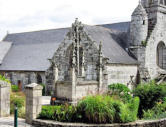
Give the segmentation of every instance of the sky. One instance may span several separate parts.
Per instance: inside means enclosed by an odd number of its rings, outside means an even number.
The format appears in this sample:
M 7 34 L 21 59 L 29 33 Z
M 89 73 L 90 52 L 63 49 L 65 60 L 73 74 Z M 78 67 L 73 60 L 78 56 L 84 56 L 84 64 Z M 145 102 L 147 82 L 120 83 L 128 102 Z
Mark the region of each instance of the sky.
M 126 21 L 130 21 L 132 12 L 133 12 L 137 5 L 139 0 L 0 0 L 0 40 L 2 40 L 7 33 L 15 33 L 32 31 L 50 29 L 61 28 L 66 27 L 70 27 L 73 22 L 74 22 L 75 18 L 78 18 L 82 23 L 90 25 L 103 24 L 121 22 Z

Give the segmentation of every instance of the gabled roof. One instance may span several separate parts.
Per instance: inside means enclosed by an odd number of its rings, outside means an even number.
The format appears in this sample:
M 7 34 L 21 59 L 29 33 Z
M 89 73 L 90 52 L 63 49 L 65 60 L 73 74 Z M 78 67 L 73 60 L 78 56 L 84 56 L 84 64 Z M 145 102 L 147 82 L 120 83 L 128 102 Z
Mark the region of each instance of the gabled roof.
M 119 32 L 105 28 L 104 28 L 100 26 L 90 26 L 86 25 L 85 28 L 86 31 L 95 42 L 99 45 L 100 41 L 103 43 L 103 49 L 102 47 L 103 55 L 108 58 L 109 58 L 109 62 L 112 63 L 130 64 L 135 64 L 138 62 L 130 56 L 129 55 L 124 49 L 125 48 L 121 46 L 120 43 L 123 43 L 121 39 L 117 36 L 119 33 Z
M 63 29 L 57 29 L 40 31 L 30 32 L 23 33 L 9 34 L 6 36 L 4 40 L 7 41 L 13 42 L 13 44 L 11 48 L 6 56 L 3 61 L 2 65 L 0 66 L 0 70 L 8 70 L 23 71 L 21 70 L 30 71 L 45 71 L 50 65 L 48 59 L 51 58 L 57 49 L 59 45 L 63 40 L 69 30 L 70 29 L 67 28 Z
M 56 51 L 59 45 L 64 39 L 66 35 L 69 31 L 69 28 L 61 28 L 63 29 L 58 29 L 46 30 L 30 32 L 23 33 L 9 34 L 5 37 L 4 41 L 8 41 L 13 43 L 13 45 L 4 59 L 2 65 L 0 65 L 0 70 L 11 71 L 45 71 L 50 65 L 48 59 L 51 58 Z M 110 58 L 110 63 L 132 64 L 136 64 L 138 62 L 131 57 L 130 57 L 121 44 L 126 43 L 124 40 L 120 39 L 119 35 L 120 35 L 118 31 L 108 29 L 101 26 L 91 26 L 85 25 L 85 30 L 98 45 L 101 40 L 103 43 L 103 52 L 104 56 Z
M 130 26 L 130 22 L 121 22 L 119 23 L 107 24 L 97 25 L 100 26 L 105 27 L 110 29 L 119 31 L 123 32 L 127 32 Z
M 4 58 L 10 49 L 12 44 L 11 42 L 0 42 L 0 65 L 1 65 Z

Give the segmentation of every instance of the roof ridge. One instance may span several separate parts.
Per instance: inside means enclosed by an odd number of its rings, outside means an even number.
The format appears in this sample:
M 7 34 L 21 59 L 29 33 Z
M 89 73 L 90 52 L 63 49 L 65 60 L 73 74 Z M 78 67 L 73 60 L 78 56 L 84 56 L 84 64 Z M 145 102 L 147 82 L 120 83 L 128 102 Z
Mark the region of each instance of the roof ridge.
M 22 32 L 10 33 L 6 35 L 5 37 L 8 35 L 22 34 L 27 33 L 39 32 L 44 31 L 54 30 L 67 29 L 72 28 L 70 27 L 65 27 L 61 28 L 56 28 L 50 29 L 52 28 L 48 29 L 38 30 L 28 31 Z M 127 22 L 122 22 L 112 23 L 102 24 L 90 25 L 87 26 L 96 26 L 104 28 L 109 30 L 113 30 L 102 26 L 103 25 L 110 25 L 124 23 L 130 23 L 130 21 L 125 21 Z M 116 30 L 117 32 L 119 31 L 117 30 Z M 88 24 L 83 24 L 86 25 Z M 4 40 L 4 39 L 3 38 L 3 40 Z
M 41 30 L 37 30 L 31 31 L 20 32 L 16 33 L 18 32 L 14 33 L 10 33 L 5 36 L 10 35 L 21 34 L 30 33 L 37 32 L 46 31 L 55 30 L 68 29 L 72 27 L 65 27 L 63 28 L 59 28 L 51 29 L 47 29 L 43 30 L 45 29 Z

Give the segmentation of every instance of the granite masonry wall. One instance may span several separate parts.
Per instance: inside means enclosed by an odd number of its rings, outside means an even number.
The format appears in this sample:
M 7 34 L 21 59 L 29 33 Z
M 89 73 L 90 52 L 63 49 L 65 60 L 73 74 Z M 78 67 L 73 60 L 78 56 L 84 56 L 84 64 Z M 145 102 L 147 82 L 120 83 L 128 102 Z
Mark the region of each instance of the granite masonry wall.
M 46 84 L 46 81 L 45 72 L 34 72 L 18 71 L 14 72 L 12 71 L 6 72 L 0 71 L 0 74 L 5 76 L 6 78 L 10 79 L 11 83 L 15 85 L 18 85 L 20 81 L 20 85 L 21 84 L 23 91 L 25 86 L 26 85 L 32 83 L 39 83 L 39 81 L 37 80 L 41 79 L 39 80 L 43 83 L 41 84 Z
M 77 100 L 81 99 L 86 96 L 90 94 L 97 94 L 98 92 L 98 82 L 96 81 L 79 81 L 75 88 L 76 94 L 75 92 L 75 97 Z M 71 82 L 61 82 L 59 80 L 56 84 L 56 90 L 58 90 L 54 93 L 56 93 L 56 97 L 60 99 L 67 100 L 65 99 L 70 100 L 72 100 L 72 86 Z
M 26 101 L 26 123 L 27 123 L 31 124 L 33 119 L 36 119 L 38 115 L 41 111 L 42 105 L 42 91 L 43 87 L 42 86 L 35 83 L 31 83 L 33 84 L 30 84 L 25 87 Z
M 42 120 L 36 119 L 34 121 L 33 119 L 32 125 L 36 127 L 165 127 L 166 125 L 166 119 L 156 120 L 138 121 L 130 123 L 122 124 L 91 124 L 75 123 L 65 123 L 53 121 Z
M 0 117 L 5 117 L 10 115 L 10 97 L 11 85 L 8 83 L 0 80 Z
M 114 64 L 111 64 L 107 65 L 108 81 L 108 85 L 115 83 L 120 83 L 128 85 L 127 84 L 129 85 L 129 88 L 133 88 L 133 85 L 132 87 L 130 83 L 131 79 L 131 76 L 133 76 L 133 81 L 135 82 L 137 74 L 138 69 L 137 71 L 137 65 L 130 65 Z

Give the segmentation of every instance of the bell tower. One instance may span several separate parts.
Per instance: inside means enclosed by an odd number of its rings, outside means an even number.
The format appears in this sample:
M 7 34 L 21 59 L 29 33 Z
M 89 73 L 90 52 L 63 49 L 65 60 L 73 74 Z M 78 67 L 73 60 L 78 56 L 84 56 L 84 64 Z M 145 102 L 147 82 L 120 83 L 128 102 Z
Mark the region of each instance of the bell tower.
M 165 29 L 166 29 L 164 26 L 166 25 L 166 0 L 141 0 L 142 5 L 145 9 L 148 16 L 148 37 L 149 37 L 154 28 L 157 23 L 158 23 L 162 24 L 160 26 Z

